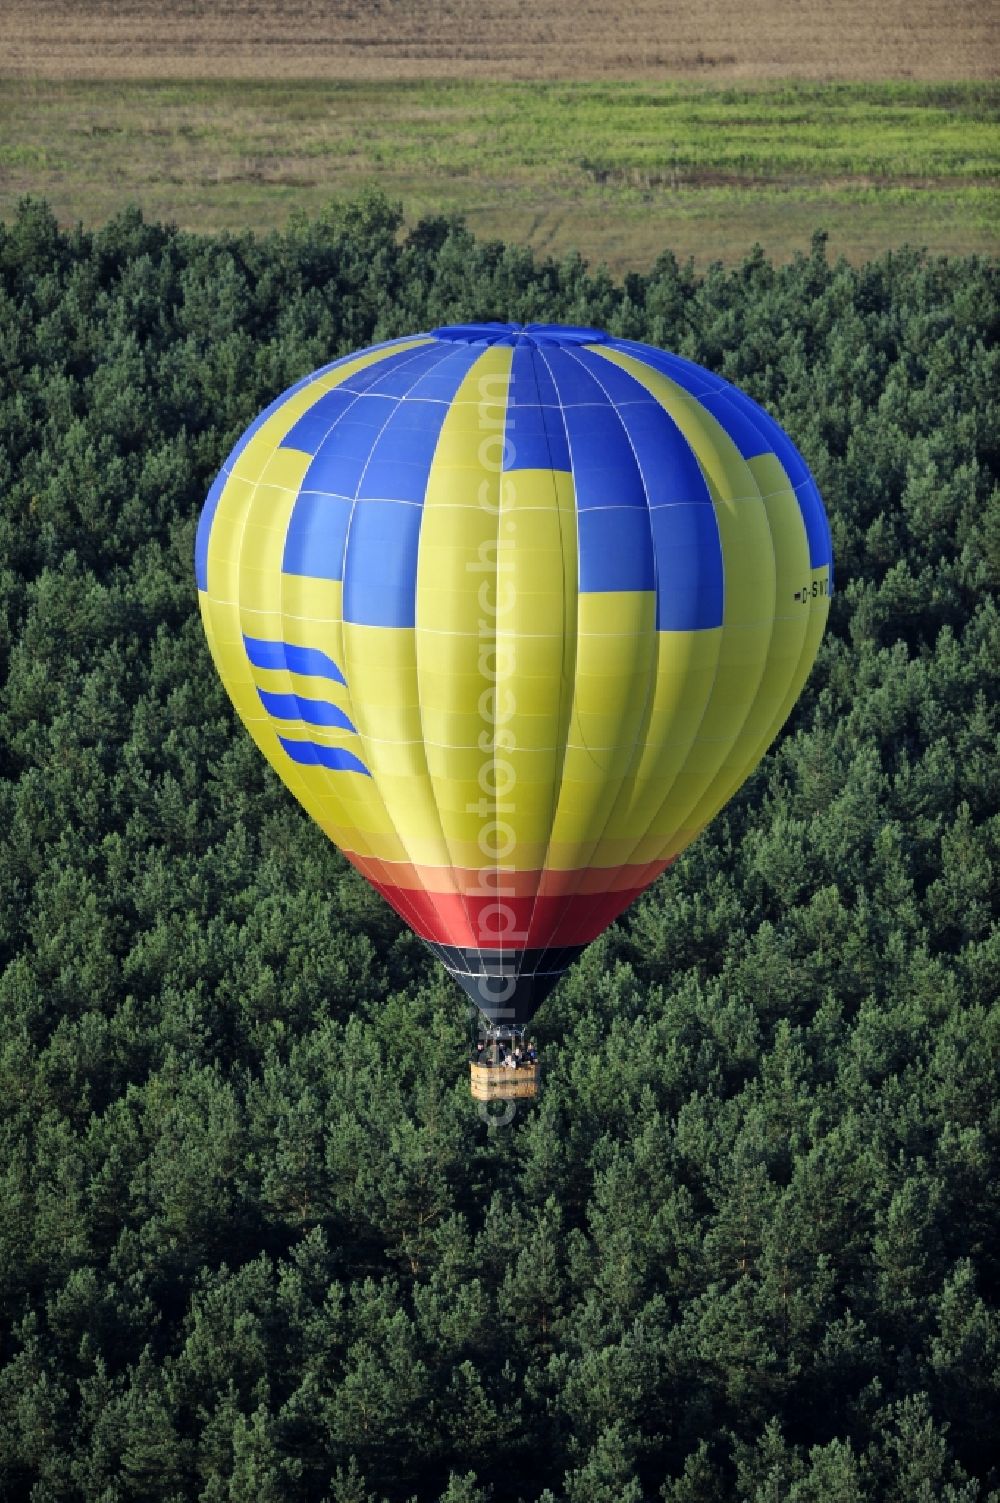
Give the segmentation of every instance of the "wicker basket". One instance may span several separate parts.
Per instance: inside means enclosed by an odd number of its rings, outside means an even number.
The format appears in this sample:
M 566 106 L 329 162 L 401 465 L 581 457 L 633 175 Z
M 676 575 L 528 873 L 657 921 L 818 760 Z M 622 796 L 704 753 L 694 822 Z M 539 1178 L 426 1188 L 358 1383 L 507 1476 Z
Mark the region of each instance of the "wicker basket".
M 538 1095 L 540 1084 L 540 1068 L 538 1064 L 522 1064 L 515 1068 L 483 1065 L 474 1062 L 470 1063 L 471 1092 L 474 1098 L 481 1101 L 534 1098 Z

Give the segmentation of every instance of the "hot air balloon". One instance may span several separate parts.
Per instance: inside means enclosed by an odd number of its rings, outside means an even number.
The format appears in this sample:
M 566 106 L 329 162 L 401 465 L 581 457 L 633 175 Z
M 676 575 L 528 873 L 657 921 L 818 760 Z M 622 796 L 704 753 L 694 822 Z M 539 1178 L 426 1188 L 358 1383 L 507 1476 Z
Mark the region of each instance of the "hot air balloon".
M 333 362 L 288 389 L 245 431 L 212 486 L 197 529 L 196 576 L 209 648 L 235 709 L 268 761 L 320 827 L 424 941 L 478 1007 L 489 1063 L 472 1063 L 474 1095 L 535 1094 L 538 1066 L 505 1069 L 500 1055 L 527 1057 L 525 1029 L 566 968 L 694 839 L 752 771 L 788 716 L 818 651 L 833 588 L 830 534 L 816 485 L 792 441 L 761 407 L 725 380 L 680 357 L 591 328 L 470 322 L 390 341 Z

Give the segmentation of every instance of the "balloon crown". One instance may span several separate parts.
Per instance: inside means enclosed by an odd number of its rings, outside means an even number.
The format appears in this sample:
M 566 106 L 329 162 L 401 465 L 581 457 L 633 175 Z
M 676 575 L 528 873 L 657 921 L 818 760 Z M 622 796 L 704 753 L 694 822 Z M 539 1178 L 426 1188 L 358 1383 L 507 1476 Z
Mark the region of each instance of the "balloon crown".
M 609 337 L 604 331 L 588 327 L 540 323 L 523 324 L 511 322 L 488 321 L 441 326 L 430 331 L 433 338 L 463 344 L 489 346 L 496 345 L 507 346 L 540 347 L 587 345 L 606 342 Z

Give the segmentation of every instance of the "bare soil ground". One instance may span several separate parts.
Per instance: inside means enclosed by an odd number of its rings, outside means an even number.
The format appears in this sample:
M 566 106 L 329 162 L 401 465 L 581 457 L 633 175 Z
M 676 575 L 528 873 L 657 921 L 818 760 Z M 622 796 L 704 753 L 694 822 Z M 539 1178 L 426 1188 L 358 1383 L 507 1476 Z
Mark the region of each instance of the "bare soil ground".
M 424 79 L 666 78 L 852 80 L 984 80 L 1000 75 L 1000 7 L 992 0 L 717 0 L 375 0 L 143 0 L 0 0 L 0 76 L 39 79 L 168 79 L 201 78 L 385 80 Z

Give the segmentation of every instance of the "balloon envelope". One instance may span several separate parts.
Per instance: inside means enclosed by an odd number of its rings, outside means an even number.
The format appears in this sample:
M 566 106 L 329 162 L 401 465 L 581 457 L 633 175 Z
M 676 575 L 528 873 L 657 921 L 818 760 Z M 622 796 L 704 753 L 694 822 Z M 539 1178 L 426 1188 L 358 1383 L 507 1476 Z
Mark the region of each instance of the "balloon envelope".
M 830 534 L 816 486 L 791 440 L 759 406 L 724 380 L 681 358 L 591 329 L 546 325 L 470 324 L 441 328 L 353 354 L 314 373 L 280 396 L 237 442 L 207 498 L 197 535 L 196 574 L 207 639 L 224 684 L 251 736 L 303 806 L 494 1020 L 524 1024 L 568 965 L 694 838 L 750 773 L 786 719 L 817 653 L 833 588 Z

